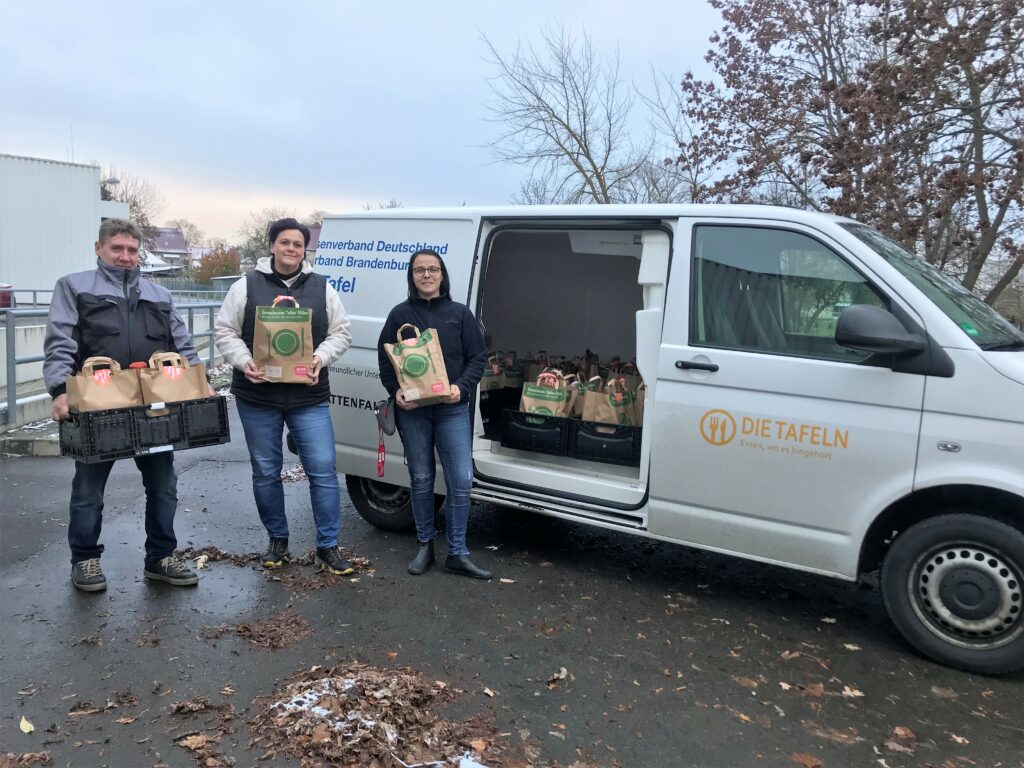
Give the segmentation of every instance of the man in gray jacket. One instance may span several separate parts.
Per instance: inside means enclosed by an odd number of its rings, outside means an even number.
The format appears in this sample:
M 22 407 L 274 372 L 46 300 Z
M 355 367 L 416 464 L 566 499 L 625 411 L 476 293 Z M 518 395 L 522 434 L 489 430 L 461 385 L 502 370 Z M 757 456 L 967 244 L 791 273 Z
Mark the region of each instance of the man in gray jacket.
M 193 363 L 200 362 L 186 325 L 174 307 L 170 291 L 140 277 L 139 258 L 142 236 L 135 224 L 113 218 L 102 223 L 94 250 L 98 258 L 96 269 L 60 277 L 53 292 L 44 346 L 43 378 L 53 401 L 53 420 L 69 419 L 66 379 L 79 371 L 87 357 L 108 356 L 126 368 L 134 361 L 145 361 L 157 351 L 176 351 Z M 173 553 L 177 542 L 172 528 L 177 505 L 176 478 L 171 451 L 134 458 L 145 486 L 145 578 L 180 586 L 196 585 L 198 577 Z M 83 591 L 102 591 L 108 586 L 99 563 L 104 547 L 99 543 L 106 482 L 114 461 L 87 464 L 77 461 L 71 494 L 68 533 L 72 564 L 71 579 L 75 587 Z

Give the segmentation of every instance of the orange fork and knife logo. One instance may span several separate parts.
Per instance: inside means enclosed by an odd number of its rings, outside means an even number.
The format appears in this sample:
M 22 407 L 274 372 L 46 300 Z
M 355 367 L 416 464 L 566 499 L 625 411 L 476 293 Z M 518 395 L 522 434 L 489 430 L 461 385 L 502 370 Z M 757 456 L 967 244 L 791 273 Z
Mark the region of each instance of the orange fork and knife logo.
M 700 421 L 700 432 L 703 439 L 711 445 L 722 446 L 729 444 L 736 437 L 737 427 L 735 418 L 727 411 L 720 409 L 715 409 L 705 412 Z

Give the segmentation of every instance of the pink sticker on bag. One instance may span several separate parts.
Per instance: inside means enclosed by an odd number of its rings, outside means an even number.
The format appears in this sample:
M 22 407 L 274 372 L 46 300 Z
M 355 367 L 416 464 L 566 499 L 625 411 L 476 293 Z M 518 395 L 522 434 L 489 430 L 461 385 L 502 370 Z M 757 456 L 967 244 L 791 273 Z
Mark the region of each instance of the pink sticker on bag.
M 403 338 L 402 342 L 404 345 L 411 346 L 416 344 L 417 340 L 417 338 L 413 337 L 414 338 L 404 339 Z
M 111 371 L 107 369 L 94 370 L 92 377 L 95 383 L 102 386 L 110 383 L 111 379 Z
M 309 370 L 308 366 L 304 365 L 296 365 L 294 368 L 295 375 L 309 375 Z
M 431 391 L 435 393 L 443 393 L 445 390 L 445 385 L 439 382 L 438 382 L 431 385 Z
M 183 369 L 181 368 L 170 366 L 162 366 L 163 375 L 172 380 L 178 380 L 183 374 Z
M 614 398 L 616 402 L 621 402 L 622 400 L 622 393 L 620 392 L 615 392 L 614 394 Z

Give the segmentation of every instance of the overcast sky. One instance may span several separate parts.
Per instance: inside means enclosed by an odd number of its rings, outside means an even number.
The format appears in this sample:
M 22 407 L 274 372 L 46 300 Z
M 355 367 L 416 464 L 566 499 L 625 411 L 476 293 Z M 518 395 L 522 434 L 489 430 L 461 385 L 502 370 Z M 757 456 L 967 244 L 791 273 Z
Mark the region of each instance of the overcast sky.
M 4 3 L 0 61 L 0 153 L 100 164 L 145 177 L 157 186 L 166 204 L 157 224 L 180 216 L 196 222 L 205 233 L 235 240 L 247 213 L 267 206 L 286 205 L 301 214 L 317 209 L 339 212 L 396 197 L 407 206 L 506 203 L 517 192 L 526 168 L 496 164 L 486 144 L 499 130 L 487 120 L 487 77 L 494 74 L 482 34 L 503 54 L 539 38 L 543 28 L 561 24 L 576 34 L 586 29 L 599 52 L 620 51 L 624 75 L 647 87 L 651 67 L 676 76 L 689 69 L 703 74 L 708 38 L 721 21 L 703 0 L 642 0 L 475 2 L 240 2 L 39 2 Z

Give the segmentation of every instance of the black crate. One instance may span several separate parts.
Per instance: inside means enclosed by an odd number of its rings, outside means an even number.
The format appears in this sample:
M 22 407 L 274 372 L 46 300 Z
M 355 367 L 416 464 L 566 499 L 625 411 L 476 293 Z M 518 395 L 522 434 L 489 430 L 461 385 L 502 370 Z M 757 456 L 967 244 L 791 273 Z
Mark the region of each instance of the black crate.
M 627 466 L 639 466 L 642 428 L 575 420 L 570 425 L 568 455 L 585 460 Z
M 61 454 L 88 463 L 132 457 L 136 455 L 135 419 L 131 408 L 71 414 L 70 420 L 60 422 L 60 440 Z
M 511 388 L 499 388 L 481 392 L 480 397 L 480 413 L 484 428 L 484 436 L 490 439 L 500 439 L 502 427 L 502 413 L 507 409 L 517 410 L 521 399 L 522 390 Z
M 205 399 L 166 404 L 159 410 L 146 406 L 73 414 L 70 420 L 62 422 L 60 428 L 61 453 L 86 463 L 92 463 L 132 457 L 170 450 L 176 451 L 228 442 L 230 438 L 226 400 L 220 396 Z
M 565 456 L 568 449 L 568 434 L 569 430 L 568 419 L 546 415 L 534 414 L 509 409 L 502 412 L 501 444 L 505 447 L 553 455 Z

